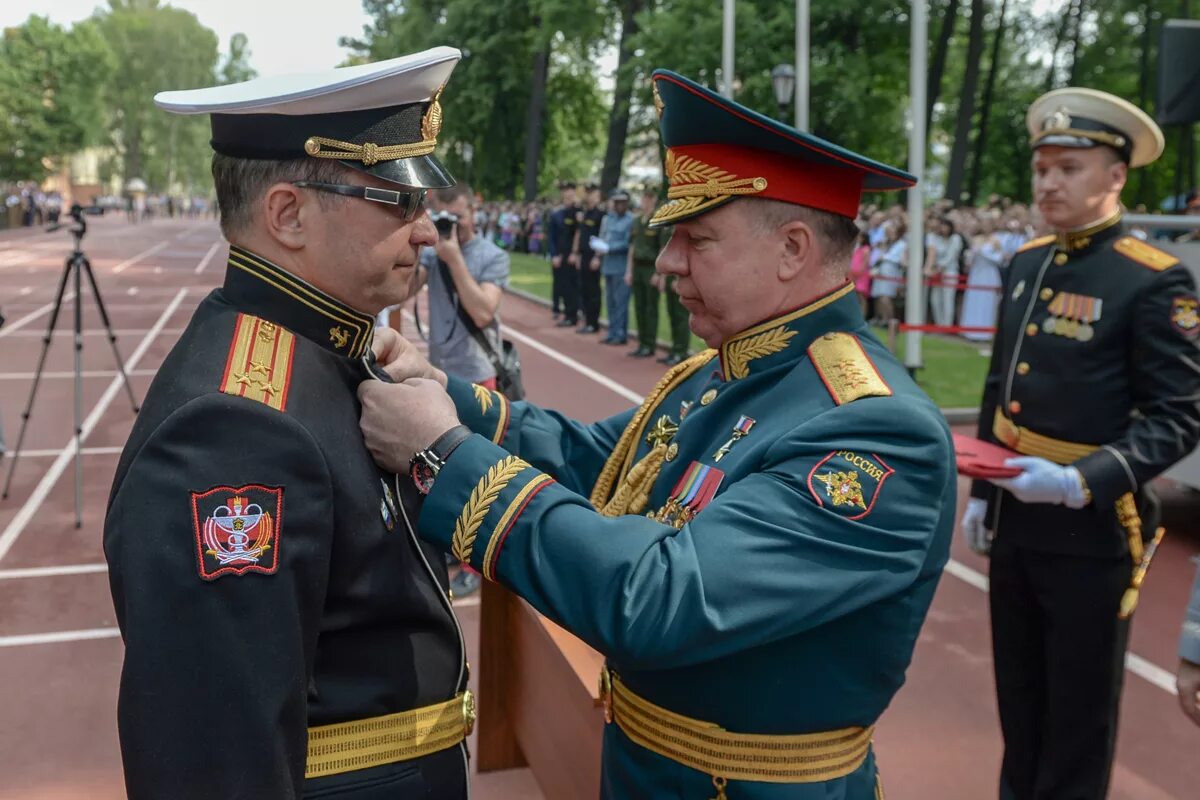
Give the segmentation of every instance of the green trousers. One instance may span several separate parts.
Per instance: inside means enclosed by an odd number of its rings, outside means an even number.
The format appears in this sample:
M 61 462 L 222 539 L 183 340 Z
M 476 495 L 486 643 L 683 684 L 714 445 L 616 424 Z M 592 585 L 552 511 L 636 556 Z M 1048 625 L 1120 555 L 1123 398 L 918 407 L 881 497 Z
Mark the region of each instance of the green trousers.
M 678 279 L 671 277 L 668 281 L 666 295 L 666 308 L 670 323 L 671 335 L 671 352 L 678 355 L 682 356 L 687 355 L 690 343 L 689 314 L 687 310 L 682 304 L 678 295 L 674 290 L 674 282 Z
M 635 261 L 632 270 L 632 289 L 635 323 L 638 333 L 638 342 L 640 347 L 654 350 L 657 336 L 659 301 L 660 291 L 650 284 L 655 273 L 654 262 L 641 262 Z

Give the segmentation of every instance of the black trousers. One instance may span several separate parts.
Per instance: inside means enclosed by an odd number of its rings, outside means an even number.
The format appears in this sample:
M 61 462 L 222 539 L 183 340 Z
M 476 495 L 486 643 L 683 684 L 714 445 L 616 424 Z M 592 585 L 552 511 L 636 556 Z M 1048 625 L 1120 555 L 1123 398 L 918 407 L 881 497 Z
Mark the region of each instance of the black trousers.
M 578 267 L 568 263 L 565 255 L 560 267 L 554 271 L 561 291 L 562 310 L 564 318 L 572 322 L 578 321 L 580 292 L 579 285 L 580 276 Z
M 594 270 L 590 269 L 591 254 L 587 254 L 588 261 L 583 261 L 579 274 L 581 307 L 584 323 L 588 325 L 598 327 L 601 304 L 601 274 L 599 269 Z
M 562 281 L 561 277 L 562 271 L 562 267 L 554 268 L 551 262 L 552 292 L 552 310 L 555 315 L 561 313 L 562 307 Z
M 1000 717 L 1005 746 L 1000 787 L 1001 800 L 1104 800 L 1107 793 L 1115 741 L 1129 623 L 1118 619 L 1120 600 L 1132 574 L 1129 556 L 1108 558 L 1046 553 L 1017 545 L 1000 533 L 993 544 L 990 571 L 990 601 L 994 662 Z

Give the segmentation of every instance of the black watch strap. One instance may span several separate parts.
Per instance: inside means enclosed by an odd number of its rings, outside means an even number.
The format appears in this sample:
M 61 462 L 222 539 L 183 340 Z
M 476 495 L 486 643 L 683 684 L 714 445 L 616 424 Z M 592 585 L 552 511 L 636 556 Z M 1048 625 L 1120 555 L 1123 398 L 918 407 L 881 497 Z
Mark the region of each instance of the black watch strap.
M 444 463 L 456 448 L 472 435 L 472 431 L 465 425 L 460 424 L 452 428 L 432 443 L 428 449 L 432 452 Z

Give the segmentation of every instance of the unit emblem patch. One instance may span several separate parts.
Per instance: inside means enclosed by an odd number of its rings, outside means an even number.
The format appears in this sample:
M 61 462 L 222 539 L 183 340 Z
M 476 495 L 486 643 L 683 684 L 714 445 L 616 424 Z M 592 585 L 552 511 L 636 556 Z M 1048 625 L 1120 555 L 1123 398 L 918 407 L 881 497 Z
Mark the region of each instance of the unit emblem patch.
M 242 487 L 218 486 L 203 492 L 191 492 L 191 502 L 199 576 L 205 580 L 213 580 L 227 574 L 242 575 L 252 571 L 271 575 L 277 571 L 283 488 L 257 485 L 247 485 Z
M 895 471 L 874 454 L 863 455 L 850 451 L 835 451 L 824 457 L 813 467 L 808 476 L 808 488 L 819 506 L 852 520 L 864 518 L 873 510 L 884 483 Z
M 1174 328 L 1188 338 L 1194 338 L 1200 330 L 1200 304 L 1195 296 L 1183 295 L 1173 299 L 1171 310 L 1171 323 Z

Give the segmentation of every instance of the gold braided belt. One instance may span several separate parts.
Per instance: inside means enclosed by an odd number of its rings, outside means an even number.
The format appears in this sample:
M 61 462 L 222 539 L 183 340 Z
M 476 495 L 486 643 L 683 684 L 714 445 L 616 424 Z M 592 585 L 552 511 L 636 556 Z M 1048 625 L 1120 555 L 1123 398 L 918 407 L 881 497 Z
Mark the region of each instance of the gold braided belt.
M 673 761 L 712 776 L 719 798 L 724 798 L 724 788 L 729 780 L 759 781 L 774 783 L 814 783 L 832 780 L 851 774 L 863 764 L 870 750 L 874 727 L 852 727 L 826 732 L 780 735 L 752 734 L 730 732 L 713 723 L 694 719 L 672 712 L 640 697 L 623 684 L 617 675 L 605 668 L 601 676 L 601 699 L 604 704 L 606 721 L 614 722 L 634 743 Z
M 1158 528 L 1148 544 L 1143 540 L 1141 520 L 1133 492 L 1128 492 L 1119 497 L 1115 503 L 1115 511 L 1120 523 L 1125 530 L 1133 567 L 1131 582 L 1121 600 L 1119 615 L 1121 619 L 1128 618 L 1136 608 L 1141 587 L 1153 556 L 1165 533 L 1163 528 Z M 1062 465 L 1070 464 L 1099 449 L 1096 445 L 1069 442 L 1037 433 L 1014 423 L 997 410 L 993 422 L 993 433 L 999 441 L 1022 454 L 1041 457 Z
M 472 692 L 466 691 L 445 702 L 407 711 L 364 719 L 309 728 L 305 778 L 315 778 L 420 758 L 452 747 L 463 741 L 472 730 L 475 719 L 475 704 Z

